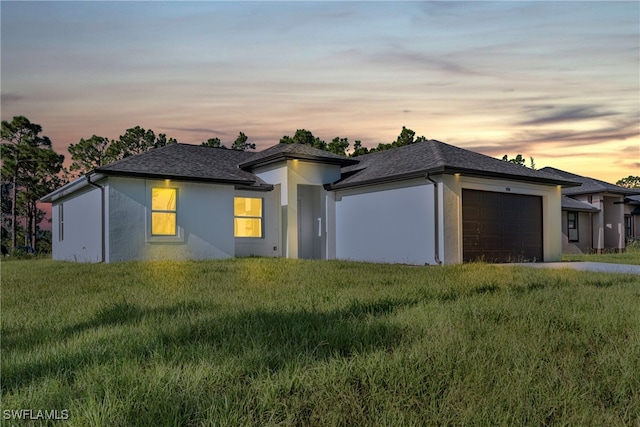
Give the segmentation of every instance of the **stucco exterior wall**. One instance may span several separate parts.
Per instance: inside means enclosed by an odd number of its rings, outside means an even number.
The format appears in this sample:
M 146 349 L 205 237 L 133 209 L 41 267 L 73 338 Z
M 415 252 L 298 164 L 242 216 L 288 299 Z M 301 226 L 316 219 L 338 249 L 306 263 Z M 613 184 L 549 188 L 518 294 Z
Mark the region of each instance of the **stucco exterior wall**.
M 604 193 L 593 193 L 595 194 L 580 195 L 575 197 L 576 199 L 590 204 L 601 211 L 592 215 L 592 234 L 593 238 L 592 247 L 598 252 L 604 249 L 622 249 L 625 247 L 624 230 L 624 208 L 622 195 L 608 195 Z
M 279 217 L 280 221 L 279 228 L 280 232 L 279 241 L 278 256 L 287 257 L 287 235 L 288 209 L 288 196 L 287 192 L 288 184 L 288 175 L 286 165 L 286 160 L 277 164 L 266 165 L 256 169 L 252 172 L 266 182 L 273 185 L 277 185 L 277 189 L 274 189 L 278 194 L 280 202 L 280 210 Z
M 101 220 L 101 191 L 94 187 L 87 187 L 69 197 L 61 199 L 53 203 L 52 210 L 52 232 L 53 246 L 52 259 L 57 260 L 84 262 L 102 262 Z M 60 208 L 63 214 L 62 235 L 61 228 Z
M 561 188 L 557 186 L 540 185 L 515 181 L 470 177 L 457 174 L 455 175 L 443 175 L 436 180 L 442 180 L 442 200 L 440 204 L 443 208 L 442 216 L 443 220 L 443 237 L 444 247 L 441 253 L 441 260 L 446 264 L 458 263 L 462 262 L 462 250 L 463 252 L 461 227 L 462 221 L 462 189 L 468 189 L 516 194 L 542 196 L 543 222 L 543 253 L 544 261 L 560 261 L 562 257 L 562 241 L 561 232 L 562 228 L 561 207 Z
M 625 247 L 624 230 L 624 207 L 622 203 L 624 197 L 620 196 L 605 196 L 603 199 L 603 210 L 604 216 L 603 220 L 604 230 L 604 247 L 607 248 L 623 249 Z
M 335 206 L 335 237 L 330 240 L 335 247 L 335 258 L 362 261 L 415 264 L 420 265 L 436 263 L 435 256 L 434 236 L 435 224 L 433 204 L 434 198 L 433 185 L 423 180 L 416 180 L 398 183 L 335 191 L 328 207 Z
M 124 178 L 109 178 L 108 189 L 108 220 L 109 224 L 107 262 L 130 260 L 156 260 L 211 259 L 232 257 L 235 253 L 235 243 L 233 229 L 233 204 L 234 186 L 164 180 L 155 180 Z M 177 217 L 178 235 L 169 237 L 151 236 L 150 223 L 151 189 L 155 187 L 177 188 Z
M 583 195 L 575 198 L 588 203 L 589 203 L 601 211 L 600 212 L 594 213 L 592 219 L 592 225 L 593 247 L 595 249 L 599 252 L 605 247 L 605 233 L 603 207 L 603 194 L 595 194 L 593 195 Z

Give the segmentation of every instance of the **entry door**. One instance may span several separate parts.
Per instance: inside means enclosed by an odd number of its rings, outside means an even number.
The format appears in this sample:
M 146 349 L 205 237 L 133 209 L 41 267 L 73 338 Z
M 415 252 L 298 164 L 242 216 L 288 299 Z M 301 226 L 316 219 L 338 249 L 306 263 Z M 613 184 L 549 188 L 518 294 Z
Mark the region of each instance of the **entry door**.
M 298 257 L 308 259 L 321 259 L 321 251 L 323 219 L 321 213 L 320 199 L 321 195 L 319 186 L 298 185 Z

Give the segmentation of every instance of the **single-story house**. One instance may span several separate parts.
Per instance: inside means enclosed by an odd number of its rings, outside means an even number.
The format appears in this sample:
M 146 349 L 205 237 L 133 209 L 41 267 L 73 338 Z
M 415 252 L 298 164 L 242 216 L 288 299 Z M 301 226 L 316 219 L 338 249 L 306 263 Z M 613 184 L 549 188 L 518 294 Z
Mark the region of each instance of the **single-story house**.
M 640 241 L 640 189 L 637 194 L 626 196 L 624 200 L 625 232 L 627 242 L 634 241 Z
M 580 186 L 563 188 L 562 207 L 562 224 L 563 252 L 570 253 L 601 252 L 606 249 L 612 249 L 620 251 L 625 249 L 626 241 L 640 234 L 640 199 L 636 199 L 640 193 L 640 190 L 626 188 L 588 177 L 578 175 L 551 167 L 546 167 L 541 170 L 554 174 L 564 179 L 579 182 Z
M 562 252 L 561 225 L 562 188 L 579 184 L 543 170 L 534 170 L 436 141 L 431 140 L 394 149 L 350 158 L 298 144 L 278 144 L 257 153 L 175 143 L 100 167 L 47 195 L 41 200 L 52 203 L 53 259 L 92 262 L 109 262 L 129 260 L 206 259 L 249 256 L 352 260 L 414 264 L 450 264 L 483 259 L 489 261 L 560 261 Z

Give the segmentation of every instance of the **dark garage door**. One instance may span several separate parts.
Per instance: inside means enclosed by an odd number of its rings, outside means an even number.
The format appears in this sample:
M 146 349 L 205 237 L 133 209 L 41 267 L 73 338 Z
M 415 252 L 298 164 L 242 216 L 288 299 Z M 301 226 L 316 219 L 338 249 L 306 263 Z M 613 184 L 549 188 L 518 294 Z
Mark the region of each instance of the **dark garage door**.
M 488 262 L 506 262 L 543 261 L 542 222 L 542 199 L 538 196 L 523 195 L 463 189 L 462 196 L 463 244 L 463 260 L 467 262 L 481 260 Z

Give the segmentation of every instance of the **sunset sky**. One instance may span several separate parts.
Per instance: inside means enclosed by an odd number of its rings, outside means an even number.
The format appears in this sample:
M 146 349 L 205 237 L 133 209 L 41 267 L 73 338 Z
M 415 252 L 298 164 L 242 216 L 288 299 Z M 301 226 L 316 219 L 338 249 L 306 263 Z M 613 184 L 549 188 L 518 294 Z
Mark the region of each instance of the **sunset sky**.
M 496 157 L 521 155 L 534 157 L 537 167 L 550 166 L 612 182 L 629 175 L 640 175 L 640 2 L 620 2 L 176 2 L 1 2 L 1 56 L 2 120 L 21 114 L 41 125 L 57 151 L 67 156 L 66 147 L 94 134 L 114 139 L 136 124 L 193 145 L 216 136 L 229 146 L 241 130 L 262 150 L 303 127 L 328 142 L 335 136 L 361 140 L 366 147 L 395 140 L 404 124 L 421 135 Z

